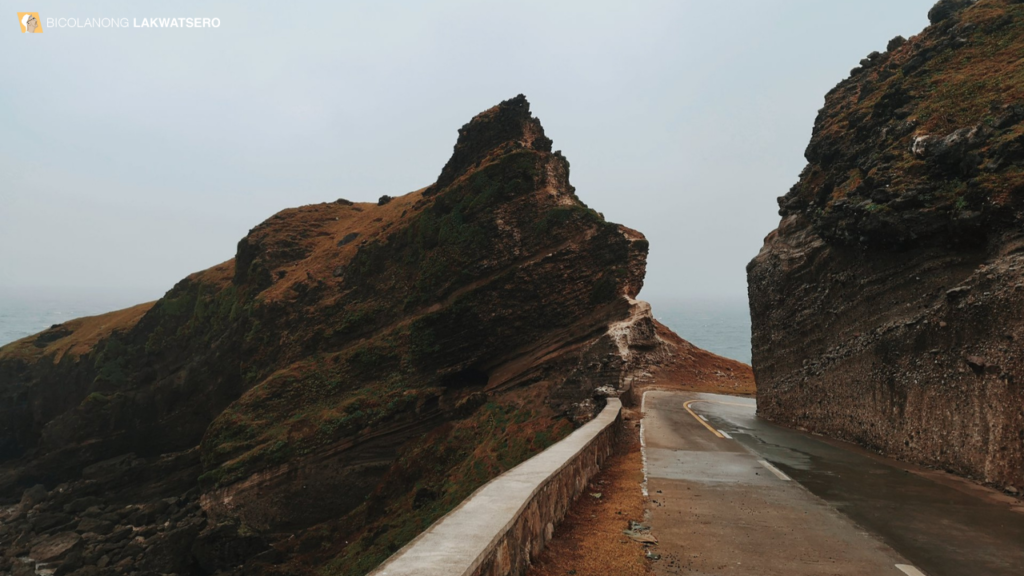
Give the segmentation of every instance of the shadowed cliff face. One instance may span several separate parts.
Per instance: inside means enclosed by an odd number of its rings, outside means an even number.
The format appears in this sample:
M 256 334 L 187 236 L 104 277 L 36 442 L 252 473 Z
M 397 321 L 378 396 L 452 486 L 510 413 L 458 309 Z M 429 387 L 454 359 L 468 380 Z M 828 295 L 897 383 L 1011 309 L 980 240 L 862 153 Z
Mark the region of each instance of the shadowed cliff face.
M 933 24 L 917 37 L 891 40 L 886 53 L 873 53 L 828 95 L 816 121 L 801 180 L 779 201 L 782 222 L 747 269 L 753 329 L 753 365 L 758 389 L 759 411 L 766 418 L 860 443 L 889 454 L 1003 486 L 1024 484 L 1024 364 L 1019 352 L 1024 333 L 1024 235 L 1021 228 L 1024 181 L 1024 3 L 1007 0 L 942 1 L 929 13 Z
M 156 303 L 94 318 L 73 321 L 0 349 L 0 497 L 22 503 L 4 512 L 0 543 L 37 558 L 33 543 L 47 533 L 68 534 L 88 510 L 110 535 L 79 544 L 78 564 L 105 561 L 124 570 L 207 574 L 247 562 L 244 573 L 301 574 L 319 565 L 329 574 L 364 574 L 487 480 L 553 443 L 598 411 L 604 394 L 625 390 L 654 363 L 671 356 L 681 341 L 660 339 L 648 306 L 633 300 L 642 286 L 648 245 L 642 234 L 609 222 L 580 202 L 568 180 L 569 163 L 552 145 L 522 95 L 478 115 L 460 130 L 455 150 L 434 186 L 374 204 L 339 201 L 281 211 L 240 240 L 235 259 L 184 279 Z M 124 523 L 140 526 L 146 542 L 132 544 L 118 531 Z

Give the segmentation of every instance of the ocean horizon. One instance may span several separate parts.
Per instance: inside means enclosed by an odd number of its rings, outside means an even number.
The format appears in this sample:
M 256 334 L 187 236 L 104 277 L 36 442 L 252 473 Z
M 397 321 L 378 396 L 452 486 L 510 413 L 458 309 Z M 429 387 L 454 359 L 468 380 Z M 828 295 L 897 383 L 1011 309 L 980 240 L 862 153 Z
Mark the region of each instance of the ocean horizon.
M 93 316 L 126 308 L 160 298 L 164 293 L 157 290 L 135 289 L 116 290 L 102 289 L 24 288 L 0 288 L 0 346 L 40 332 L 54 325 L 78 318 Z
M 751 322 L 747 298 L 741 296 L 705 297 L 677 297 L 671 298 L 657 297 L 645 298 L 642 293 L 639 298 L 651 303 L 654 317 L 684 339 L 701 348 L 721 356 L 749 364 L 751 360 Z
M 163 294 L 156 290 L 139 290 L 63 289 L 46 288 L 42 289 L 0 289 L 0 346 L 40 332 L 54 325 L 77 318 L 102 314 L 157 299 Z M 655 318 L 694 345 L 719 355 L 749 364 L 751 355 L 750 344 L 750 318 L 746 299 L 738 297 L 672 298 L 654 297 L 649 299 Z

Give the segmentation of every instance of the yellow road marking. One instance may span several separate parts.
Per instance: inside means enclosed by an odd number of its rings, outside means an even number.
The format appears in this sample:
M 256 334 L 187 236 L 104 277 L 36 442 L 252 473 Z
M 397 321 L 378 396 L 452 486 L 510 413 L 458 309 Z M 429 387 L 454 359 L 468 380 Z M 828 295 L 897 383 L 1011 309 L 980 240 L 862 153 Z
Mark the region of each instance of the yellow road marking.
M 684 407 L 694 418 L 698 422 L 711 432 L 717 437 L 723 439 L 725 438 L 721 433 L 699 417 L 689 406 L 693 403 L 701 400 L 692 400 L 684 403 Z
M 694 412 L 690 407 L 691 404 L 698 402 L 712 403 L 716 404 L 752 408 L 749 404 L 730 402 L 726 402 L 714 400 L 708 400 L 697 399 L 684 402 L 684 408 L 699 422 L 706 428 L 718 437 L 723 439 L 727 438 L 724 434 L 711 426 L 705 419 Z

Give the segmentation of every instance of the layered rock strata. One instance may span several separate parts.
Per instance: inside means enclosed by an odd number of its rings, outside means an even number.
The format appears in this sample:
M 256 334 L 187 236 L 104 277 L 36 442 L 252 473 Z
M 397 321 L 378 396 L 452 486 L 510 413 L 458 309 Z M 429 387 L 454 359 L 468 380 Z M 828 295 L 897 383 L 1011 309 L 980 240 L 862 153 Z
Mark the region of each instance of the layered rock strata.
M 521 95 L 477 115 L 460 130 L 454 152 L 434 185 L 369 204 L 342 200 L 281 211 L 250 231 L 238 244 L 236 258 L 182 280 L 155 304 L 69 322 L 0 349 L 0 497 L 12 505 L 0 512 L 0 547 L 6 552 L 3 569 L 46 564 L 62 574 L 127 573 L 364 574 L 489 479 L 549 446 L 598 412 L 606 396 L 620 394 L 682 342 L 659 337 L 649 307 L 634 300 L 643 283 L 648 244 L 641 233 L 613 224 L 583 204 L 569 182 L 569 162 L 553 146 Z
M 747 268 L 753 330 L 753 368 L 757 382 L 759 413 L 769 419 L 862 444 L 887 454 L 1016 490 L 1024 484 L 1024 331 L 1024 65 L 1024 4 L 1010 0 L 942 1 L 930 13 L 933 24 L 915 38 L 893 38 L 885 52 L 873 52 L 826 96 L 806 152 L 808 163 L 795 187 L 779 200 L 782 221 Z

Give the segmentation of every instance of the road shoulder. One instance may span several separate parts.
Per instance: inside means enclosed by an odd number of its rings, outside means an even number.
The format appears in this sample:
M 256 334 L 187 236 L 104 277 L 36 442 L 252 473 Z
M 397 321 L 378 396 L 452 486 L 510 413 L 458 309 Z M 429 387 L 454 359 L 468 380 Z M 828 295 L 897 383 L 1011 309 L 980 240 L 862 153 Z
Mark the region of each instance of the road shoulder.
M 646 502 L 640 491 L 642 476 L 638 428 L 640 413 L 636 410 L 624 410 L 622 427 L 619 431 L 614 453 L 591 482 L 585 492 L 571 507 L 562 523 L 555 529 L 554 536 L 528 573 L 528 576 L 564 576 L 568 574 L 579 576 L 651 576 L 650 562 L 646 559 L 644 545 L 627 537 L 623 532 L 630 527 L 630 521 L 643 521 Z

